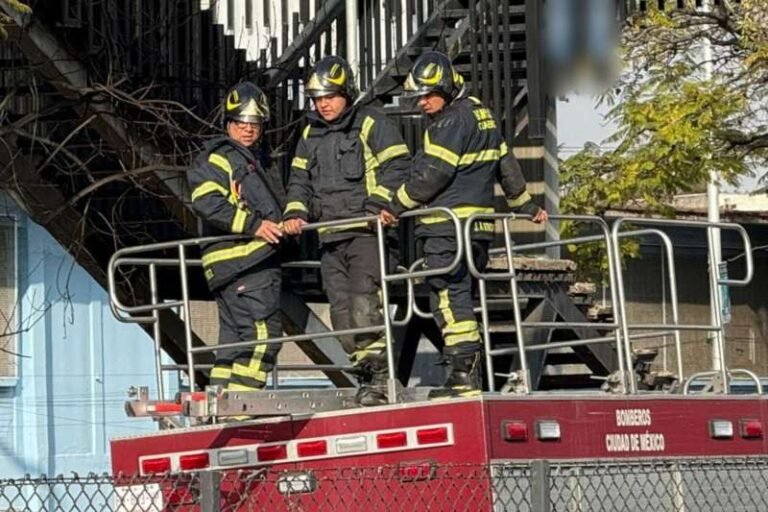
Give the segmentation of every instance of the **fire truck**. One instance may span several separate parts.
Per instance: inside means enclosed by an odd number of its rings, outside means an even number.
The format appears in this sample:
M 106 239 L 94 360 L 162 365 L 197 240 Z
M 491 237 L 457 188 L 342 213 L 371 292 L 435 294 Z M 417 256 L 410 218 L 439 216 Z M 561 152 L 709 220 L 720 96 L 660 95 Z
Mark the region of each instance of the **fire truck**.
M 270 503 L 269 509 L 311 510 L 326 508 L 311 504 L 360 501 L 360 494 L 318 483 L 320 474 L 333 469 L 364 472 L 384 468 L 392 472 L 385 478 L 362 478 L 362 492 L 388 496 L 378 504 L 361 506 L 373 510 L 407 509 L 414 490 L 425 491 L 449 477 L 470 483 L 434 492 L 430 509 L 493 509 L 500 483 L 514 474 L 495 473 L 491 479 L 472 478 L 477 467 L 525 464 L 535 461 L 600 460 L 617 464 L 641 458 L 736 457 L 768 455 L 762 424 L 768 419 L 761 379 L 751 371 L 723 366 L 698 374 L 686 370 L 681 348 L 681 332 L 707 332 L 724 362 L 723 288 L 748 285 L 753 275 L 752 250 L 748 233 L 738 224 L 644 218 L 618 218 L 609 225 L 602 217 L 554 215 L 551 221 L 579 223 L 587 227 L 581 237 L 515 245 L 509 223 L 521 218 L 512 214 L 477 214 L 462 222 L 447 209 L 424 209 L 405 214 L 414 217 L 439 211 L 452 219 L 456 232 L 456 256 L 450 267 L 424 269 L 420 260 L 389 275 L 382 264 L 385 324 L 365 329 L 384 329 L 388 341 L 389 405 L 362 408 L 354 404 L 354 388 L 306 389 L 270 389 L 258 392 L 223 392 L 214 388 L 196 389 L 196 376 L 204 369 L 195 363 L 196 356 L 217 347 L 194 347 L 188 339 L 186 369 L 192 387 L 172 399 L 141 395 L 125 403 L 128 416 L 156 418 L 171 427 L 153 433 L 110 440 L 113 474 L 182 478 L 208 472 L 239 474 L 226 485 L 236 489 L 243 510 L 259 510 L 254 503 Z M 463 259 L 478 283 L 476 311 L 482 326 L 487 390 L 480 397 L 429 401 L 426 387 L 403 387 L 396 379 L 393 329 L 430 314 L 418 308 L 419 287 L 424 276 L 452 271 Z M 536 289 L 525 283 L 553 260 L 525 259 L 524 255 L 574 243 L 602 246 L 607 264 L 607 287 L 613 314 L 598 321 L 562 315 L 547 319 L 523 314 L 536 302 Z M 715 230 L 731 232 L 743 244 L 744 276 L 725 276 L 718 265 L 709 265 L 711 321 L 705 324 L 686 323 L 678 311 L 674 245 L 666 230 L 683 227 L 706 232 L 710 258 L 718 257 L 712 241 Z M 643 324 L 628 322 L 621 241 L 639 237 L 658 238 L 666 263 L 671 317 L 661 322 Z M 201 263 L 187 256 L 187 249 L 202 242 L 198 239 L 123 249 L 114 254 L 110 266 L 110 290 L 114 312 L 120 319 L 156 322 L 161 308 L 181 308 L 189 319 L 189 298 L 184 284 L 180 300 L 123 305 L 116 292 L 116 277 L 123 268 L 145 266 L 154 280 L 156 266 L 177 267 L 183 283 L 189 268 Z M 614 357 L 610 373 L 601 377 L 597 386 L 541 389 L 540 354 L 565 349 L 575 353 L 588 347 L 602 347 Z M 492 262 L 487 270 L 478 268 L 467 248 L 473 222 L 496 222 L 503 234 L 503 246 L 492 250 Z M 653 351 L 639 349 L 636 342 L 664 335 L 673 341 L 677 371 L 666 374 L 652 370 Z M 370 221 L 375 225 L 381 254 L 384 250 L 384 228 L 374 217 L 308 225 L 309 230 L 350 222 Z M 289 343 L 320 337 L 316 334 L 297 334 L 259 343 Z M 245 479 L 261 470 L 279 476 L 274 479 Z M 514 371 L 499 374 L 504 360 L 514 359 Z M 577 334 L 569 339 L 540 335 L 557 331 Z M 364 330 L 327 331 L 322 337 L 364 332 Z M 227 416 L 251 416 L 249 421 L 227 422 Z M 474 499 L 476 507 L 455 507 L 455 503 Z M 173 250 L 172 256 L 156 257 L 160 250 Z M 312 261 L 293 263 L 312 267 Z M 174 501 L 166 491 L 167 504 Z

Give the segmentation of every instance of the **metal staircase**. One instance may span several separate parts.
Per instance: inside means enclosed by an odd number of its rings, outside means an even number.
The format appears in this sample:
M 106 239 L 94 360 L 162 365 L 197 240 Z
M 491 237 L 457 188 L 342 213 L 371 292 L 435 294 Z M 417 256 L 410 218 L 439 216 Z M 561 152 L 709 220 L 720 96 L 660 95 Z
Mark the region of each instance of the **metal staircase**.
M 183 171 L 199 142 L 217 128 L 211 115 L 225 90 L 236 81 L 247 77 L 267 87 L 274 102 L 275 121 L 268 136 L 277 157 L 291 153 L 306 106 L 300 87 L 310 64 L 329 52 L 345 53 L 343 0 L 282 2 L 267 17 L 263 2 L 209 2 L 208 8 L 198 0 L 167 2 L 159 0 L 96 3 L 73 0 L 62 2 L 38 1 L 33 18 L 18 21 L 23 28 L 11 30 L 9 41 L 0 42 L 0 56 L 7 65 L 0 72 L 0 95 L 5 98 L 0 124 L 36 114 L 34 138 L 17 134 L 7 139 L 11 145 L 0 148 L 0 177 L 5 188 L 105 287 L 107 262 L 115 251 L 124 247 L 186 238 L 196 233 L 196 221 L 187 207 L 188 197 Z M 544 104 L 540 80 L 532 73 L 537 57 L 534 30 L 535 1 L 371 1 L 360 2 L 359 37 L 363 51 L 359 66 L 364 101 L 376 102 L 397 118 L 414 151 L 420 143 L 424 121 L 396 99 L 408 68 L 422 51 L 433 48 L 448 51 L 474 92 L 493 108 L 511 146 L 525 149 L 519 156 L 535 196 L 553 212 L 554 168 L 547 167 L 544 146 L 554 147 L 554 135 L 540 143 L 529 129 Z M 305 306 L 306 297 L 323 300 L 315 270 L 303 269 L 289 275 L 300 292 L 285 299 L 286 331 L 292 334 L 322 329 L 322 322 Z M 159 114 L 137 108 L 137 100 L 161 100 L 171 98 L 182 112 L 179 124 L 197 127 L 199 137 L 181 143 L 152 127 Z M 161 347 L 178 363 L 185 359 L 184 325 L 175 311 L 161 310 Z M 123 274 L 118 293 L 126 303 L 151 296 L 150 278 L 144 273 Z M 156 274 L 165 287 L 157 291 L 159 300 L 178 298 L 181 291 L 179 282 L 159 267 Z M 314 362 L 327 365 L 340 364 L 337 356 L 308 340 L 303 347 Z M 192 298 L 207 299 L 203 278 L 194 272 L 189 283 Z M 243 31 L 269 36 L 267 45 L 256 48 L 243 38 Z M 328 372 L 336 385 L 350 384 L 343 372 Z M 411 339 L 430 329 L 426 320 L 410 333 Z M 251 5 L 255 10 L 238 14 L 230 5 Z M 521 239 L 543 239 L 543 232 L 521 233 Z M 405 248 L 406 263 L 417 257 L 412 247 Z M 403 288 L 393 287 L 394 301 L 402 300 Z M 139 175 L 127 176 L 128 169 L 143 169 Z M 309 244 L 300 258 L 313 256 Z M 194 336 L 193 346 L 203 346 L 203 341 Z

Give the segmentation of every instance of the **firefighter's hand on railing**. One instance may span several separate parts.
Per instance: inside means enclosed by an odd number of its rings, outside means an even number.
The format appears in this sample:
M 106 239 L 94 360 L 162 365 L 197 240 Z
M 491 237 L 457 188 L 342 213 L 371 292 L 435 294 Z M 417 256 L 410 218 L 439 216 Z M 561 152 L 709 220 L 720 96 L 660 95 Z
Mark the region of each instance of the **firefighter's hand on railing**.
M 278 224 L 268 220 L 263 220 L 256 232 L 255 235 L 265 240 L 271 244 L 280 244 L 280 239 L 283 235 L 283 232 Z
M 291 235 L 298 235 L 302 232 L 302 227 L 308 223 L 304 220 L 299 218 L 293 218 L 283 222 L 283 230 L 286 234 Z
M 537 223 L 543 223 L 547 221 L 549 217 L 547 211 L 540 207 L 536 214 L 531 218 L 532 222 Z
M 396 216 L 391 212 L 385 209 L 382 209 L 379 214 L 379 217 L 383 226 L 390 226 L 396 224 L 398 220 Z

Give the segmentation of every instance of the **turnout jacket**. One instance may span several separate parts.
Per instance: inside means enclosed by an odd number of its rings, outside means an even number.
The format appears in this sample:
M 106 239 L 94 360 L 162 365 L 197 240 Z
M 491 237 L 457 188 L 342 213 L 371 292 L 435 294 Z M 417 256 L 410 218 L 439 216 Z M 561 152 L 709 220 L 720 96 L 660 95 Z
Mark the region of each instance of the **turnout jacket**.
M 268 156 L 259 149 L 250 149 L 225 136 L 209 142 L 203 151 L 195 160 L 187 176 L 191 191 L 192 208 L 200 218 L 200 236 L 217 236 L 237 234 L 249 235 L 254 238 L 238 240 L 220 241 L 202 245 L 202 262 L 205 276 L 211 290 L 216 290 L 231 282 L 245 271 L 254 267 L 275 253 L 275 249 L 268 243 L 254 235 L 264 219 L 280 223 L 282 208 L 272 180 L 266 173 L 271 166 Z
M 297 146 L 292 162 L 284 217 L 309 220 L 310 216 L 320 221 L 329 221 L 375 214 L 388 204 L 398 186 L 406 180 L 410 165 L 409 151 L 396 125 L 376 108 L 355 105 L 347 109 L 338 119 L 328 123 L 315 111 L 308 114 L 308 123 Z M 331 242 L 372 233 L 365 222 L 354 225 L 319 230 L 320 241 Z
M 490 111 L 477 98 L 461 95 L 434 117 L 424 134 L 423 148 L 414 159 L 409 180 L 399 187 L 388 208 L 397 215 L 422 205 L 448 207 L 463 219 L 475 213 L 494 213 L 494 183 L 500 182 L 509 207 L 516 212 L 534 214 L 540 209 L 531 200 L 519 164 L 509 150 Z M 417 218 L 416 236 L 451 236 L 455 231 L 447 215 L 432 215 Z M 494 225 L 492 221 L 478 221 L 473 228 L 476 239 L 493 239 Z

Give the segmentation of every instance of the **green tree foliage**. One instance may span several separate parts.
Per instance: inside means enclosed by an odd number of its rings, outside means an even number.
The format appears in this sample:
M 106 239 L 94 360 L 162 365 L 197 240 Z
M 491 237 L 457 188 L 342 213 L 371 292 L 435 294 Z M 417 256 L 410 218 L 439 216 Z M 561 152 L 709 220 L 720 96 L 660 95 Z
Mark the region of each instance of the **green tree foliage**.
M 4 39 L 7 38 L 7 33 L 4 27 L 4 25 L 11 23 L 11 18 L 4 14 L 4 10 L 3 7 L 7 7 L 22 14 L 28 14 L 32 12 L 31 8 L 27 5 L 19 0 L 0 0 L 0 4 L 5 4 L 0 6 L 0 39 Z
M 723 0 L 708 11 L 697 10 L 692 0 L 683 8 L 677 8 L 677 2 L 666 2 L 669 8 L 662 10 L 655 8 L 631 16 L 623 31 L 620 49 L 624 68 L 617 81 L 598 101 L 611 107 L 606 118 L 619 128 L 603 144 L 613 149 L 602 149 L 594 144 L 588 144 L 578 153 L 561 163 L 562 212 L 600 214 L 611 208 L 641 207 L 649 214 L 672 215 L 671 200 L 676 194 L 703 190 L 708 180 L 710 171 L 716 171 L 723 183 L 736 183 L 740 177 L 751 175 L 768 165 L 768 0 L 743 0 L 739 3 Z M 578 260 L 600 261 L 597 249 L 587 247 L 576 256 Z M 579 232 L 574 225 L 565 225 L 564 230 L 566 237 Z

